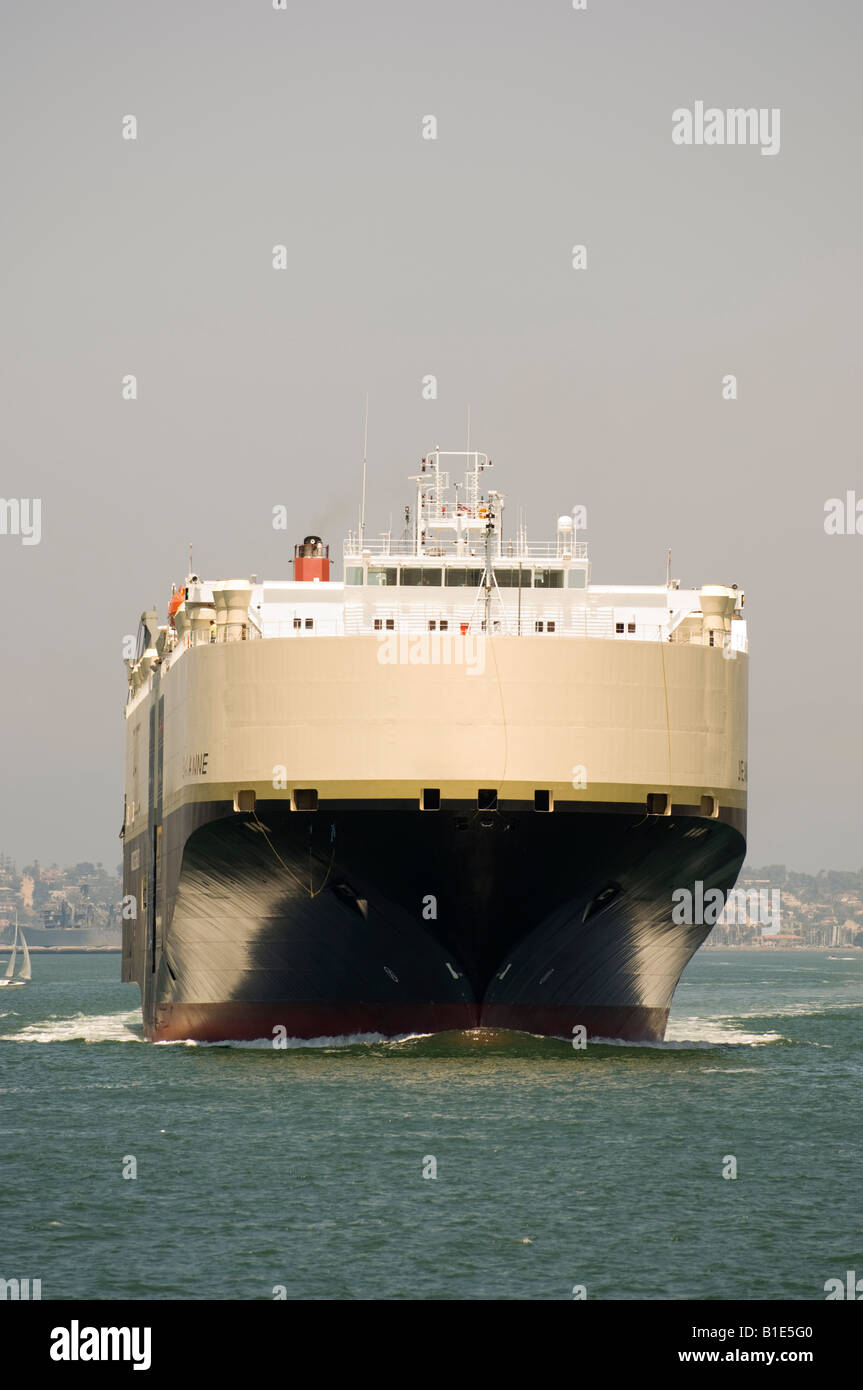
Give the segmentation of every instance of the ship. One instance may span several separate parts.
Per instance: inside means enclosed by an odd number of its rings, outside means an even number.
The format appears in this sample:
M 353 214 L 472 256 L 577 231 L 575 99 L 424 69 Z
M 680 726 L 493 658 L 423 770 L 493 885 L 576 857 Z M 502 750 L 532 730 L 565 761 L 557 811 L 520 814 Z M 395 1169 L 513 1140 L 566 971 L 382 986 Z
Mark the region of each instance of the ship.
M 713 924 L 673 910 L 683 891 L 702 902 L 732 889 L 745 856 L 748 646 L 743 593 L 735 584 L 682 588 L 678 579 L 640 586 L 594 584 L 581 508 L 559 517 L 550 542 L 529 543 L 523 519 L 508 529 L 504 494 L 490 487 L 492 460 L 478 452 L 434 448 L 419 461 L 402 534 L 367 537 L 364 515 L 344 543 L 340 579 L 323 537 L 307 535 L 295 545 L 290 580 L 206 579 L 191 571 L 173 592 L 162 624 L 155 609 L 143 611 L 127 669 L 122 978 L 140 985 L 145 1039 L 211 1041 L 405 1036 L 490 1028 L 568 1040 L 662 1041 L 677 980 Z

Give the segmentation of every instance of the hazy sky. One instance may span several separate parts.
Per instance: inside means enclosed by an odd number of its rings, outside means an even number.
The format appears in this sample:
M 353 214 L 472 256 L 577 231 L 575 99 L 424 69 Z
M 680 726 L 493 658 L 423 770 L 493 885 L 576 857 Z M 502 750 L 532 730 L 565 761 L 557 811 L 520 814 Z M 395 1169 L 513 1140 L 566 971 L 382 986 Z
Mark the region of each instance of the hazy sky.
M 418 458 L 430 447 L 464 448 L 466 404 L 472 404 L 472 443 L 495 458 L 495 485 L 525 509 L 532 540 L 550 539 L 557 513 L 585 504 L 595 582 L 664 582 L 666 546 L 683 585 L 735 582 L 746 590 L 751 646 L 749 860 L 804 868 L 860 868 L 863 672 L 859 603 L 863 537 L 825 535 L 824 502 L 863 486 L 860 458 L 861 217 L 859 60 L 863 12 L 852 0 L 591 1 L 578 13 L 569 0 L 330 3 L 183 0 L 43 6 L 7 0 L 2 9 L 1 497 L 42 499 L 41 544 L 0 534 L 3 641 L 0 849 L 19 859 L 119 861 L 123 795 L 123 635 L 184 576 L 188 540 L 207 576 L 287 577 L 294 540 L 317 530 L 338 552 L 358 507 L 363 391 L 370 392 L 368 528 L 398 523 Z M 780 109 L 781 149 L 673 144 L 672 111 L 695 105 Z M 288 506 L 289 531 L 272 530 L 272 507 Z M 138 400 L 120 397 L 126 373 L 138 376 Z M 437 376 L 438 400 L 422 400 L 424 375 Z M 723 400 L 722 378 L 737 375 L 738 400 Z M 288 247 L 288 269 L 272 269 L 272 247 Z M 571 268 L 575 243 L 587 245 L 587 269 Z M 121 138 L 125 115 L 137 117 L 138 140 Z M 422 139 L 424 116 L 436 116 L 438 139 Z

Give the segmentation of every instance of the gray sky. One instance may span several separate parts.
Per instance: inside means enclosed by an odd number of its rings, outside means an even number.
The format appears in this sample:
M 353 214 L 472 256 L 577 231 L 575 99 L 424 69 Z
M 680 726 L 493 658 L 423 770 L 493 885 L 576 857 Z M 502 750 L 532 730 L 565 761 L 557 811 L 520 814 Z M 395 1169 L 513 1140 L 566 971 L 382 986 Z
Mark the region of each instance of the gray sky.
M 276 13 L 269 0 L 38 7 L 10 0 L 2 9 L 0 303 L 1 496 L 42 498 L 42 543 L 0 535 L 3 612 L 0 849 L 19 859 L 119 861 L 123 790 L 123 635 L 184 576 L 188 540 L 207 575 L 288 576 L 294 540 L 320 530 L 336 551 L 357 510 L 363 390 L 370 393 L 368 526 L 375 532 L 413 498 L 406 478 L 428 447 L 464 448 L 466 403 L 471 402 L 473 444 L 495 458 L 495 485 L 525 509 L 532 539 L 549 539 L 558 512 L 586 504 L 595 582 L 663 582 L 667 545 L 683 584 L 736 582 L 746 590 L 751 650 L 749 859 L 809 869 L 861 867 L 861 652 L 858 601 L 863 537 L 824 534 L 824 501 L 863 486 L 859 444 L 861 9 L 855 2 L 590 0 L 582 13 L 567 0 L 460 0 L 301 4 Z M 781 109 L 781 150 L 672 144 L 672 110 L 705 105 Z M 272 531 L 272 506 L 288 506 L 289 531 Z M 125 373 L 137 374 L 139 399 L 120 399 Z M 571 269 L 573 244 L 588 246 L 587 270 Z M 288 270 L 271 269 L 275 243 L 288 246 Z M 739 399 L 722 400 L 722 377 L 737 375 Z M 421 378 L 437 376 L 438 400 L 422 400 Z M 125 115 L 138 118 L 138 141 L 120 138 Z M 437 141 L 420 138 L 426 114 L 438 118 Z

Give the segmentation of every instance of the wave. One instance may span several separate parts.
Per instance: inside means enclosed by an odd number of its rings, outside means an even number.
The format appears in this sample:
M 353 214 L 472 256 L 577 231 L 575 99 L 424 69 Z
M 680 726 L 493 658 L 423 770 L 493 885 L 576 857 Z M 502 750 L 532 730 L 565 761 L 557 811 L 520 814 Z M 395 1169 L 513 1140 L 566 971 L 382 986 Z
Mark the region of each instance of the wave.
M 375 1033 L 360 1033 L 348 1035 L 325 1036 L 309 1039 L 295 1037 L 281 1040 L 276 1044 L 271 1036 L 253 1040 L 223 1040 L 208 1042 L 190 1039 L 179 1039 L 156 1043 L 156 1046 L 212 1047 L 276 1051 L 306 1048 L 314 1049 L 376 1044 L 397 1044 L 435 1036 L 431 1034 L 414 1033 L 392 1036 Z
M 617 1038 L 591 1038 L 588 1046 L 676 1050 L 710 1049 L 719 1046 L 760 1046 L 789 1040 L 776 1031 L 753 1032 L 734 1026 L 735 1019 L 769 1017 L 774 1015 L 754 1012 L 748 1015 L 679 1018 L 670 1020 L 664 1041 L 635 1041 Z M 0 1042 L 39 1044 L 81 1042 L 88 1044 L 143 1042 L 140 1013 L 138 1009 L 127 1012 L 99 1015 L 78 1014 L 67 1018 L 49 1018 L 30 1023 L 16 1031 L 0 1037 Z M 252 1040 L 220 1040 L 208 1042 L 190 1039 L 178 1039 L 153 1044 L 160 1047 L 218 1048 L 263 1051 L 341 1049 L 362 1046 L 384 1045 L 391 1049 L 440 1037 L 430 1033 L 407 1033 L 393 1037 L 378 1033 L 357 1033 L 344 1035 L 329 1035 L 312 1038 L 289 1037 L 275 1047 L 273 1038 L 267 1036 Z M 552 1043 L 569 1040 L 550 1039 L 535 1035 L 538 1043 Z M 517 1039 L 528 1035 L 510 1034 L 510 1041 L 517 1047 Z M 801 1010 L 791 1009 L 787 1013 L 800 1017 Z M 829 1013 L 835 1010 L 814 1011 Z
M 28 1043 L 81 1042 L 90 1043 L 113 1042 L 139 1042 L 143 1040 L 140 1024 L 140 1010 L 108 1015 L 96 1015 L 78 1014 L 68 1018 L 50 1018 L 31 1023 L 13 1033 L 9 1033 L 0 1037 L 0 1042 Z
M 34 1043 L 38 1044 L 79 1041 L 89 1043 L 143 1042 L 140 1008 L 129 1012 L 106 1015 L 78 1014 L 66 1019 L 52 1018 L 36 1021 L 15 1032 L 0 1036 L 0 1042 Z M 417 1033 L 390 1037 L 376 1032 L 336 1036 L 323 1036 L 311 1039 L 288 1038 L 276 1048 L 272 1036 L 253 1040 L 222 1040 L 209 1042 L 187 1039 L 173 1040 L 154 1044 L 161 1047 L 213 1047 L 276 1051 L 303 1048 L 315 1049 L 387 1043 L 392 1044 L 417 1040 L 430 1035 Z
M 733 1026 L 734 1019 L 744 1017 L 738 1014 L 729 1016 L 693 1017 L 669 1020 L 664 1046 L 679 1047 L 689 1045 L 701 1046 L 736 1045 L 756 1046 L 789 1041 L 776 1031 L 752 1032 Z M 750 1017 L 764 1017 L 765 1015 L 754 1014 Z
M 713 1067 L 701 1067 L 702 1074 L 712 1074 L 717 1073 L 725 1075 L 736 1074 L 760 1074 L 760 1069 L 757 1067 L 744 1067 L 717 1066 Z
M 715 1016 L 723 1021 L 729 1021 L 733 1019 L 774 1018 L 793 1018 L 822 1017 L 843 1014 L 849 1011 L 863 1008 L 863 1003 L 849 1002 L 838 1002 L 820 1007 L 814 1007 L 808 1001 L 780 1006 L 767 1006 L 762 1010 L 754 1009 L 743 1013 L 737 1012 L 733 1014 Z
M 632 1041 L 624 1039 L 602 1038 L 590 1039 L 588 1046 L 593 1047 L 597 1045 L 627 1048 L 655 1049 L 665 1051 L 678 1051 L 713 1050 L 719 1047 L 750 1047 L 789 1042 L 787 1038 L 778 1032 L 751 1033 L 730 1029 L 719 1028 L 709 1020 L 699 1021 L 698 1029 L 689 1029 L 683 1037 L 667 1037 L 662 1041 Z M 699 1036 L 692 1036 L 697 1031 Z

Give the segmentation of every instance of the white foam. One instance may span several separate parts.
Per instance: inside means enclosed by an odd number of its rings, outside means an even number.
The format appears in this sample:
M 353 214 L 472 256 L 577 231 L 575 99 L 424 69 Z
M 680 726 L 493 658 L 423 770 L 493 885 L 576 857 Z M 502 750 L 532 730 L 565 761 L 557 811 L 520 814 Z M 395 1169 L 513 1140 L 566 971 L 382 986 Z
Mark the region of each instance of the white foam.
M 783 1017 L 789 1018 L 804 1017 L 820 1017 L 845 1012 L 849 1010 L 863 1008 L 863 1003 L 851 1002 L 835 1002 L 821 1007 L 808 1001 L 801 1001 L 784 1005 L 767 1005 L 761 1010 L 754 1009 L 748 1012 L 716 1016 L 722 1020 Z
M 700 1069 L 703 1074 L 711 1074 L 715 1073 L 728 1074 L 759 1074 L 759 1068 L 755 1067 L 718 1067 L 702 1067 Z
M 220 1047 L 277 1051 L 304 1048 L 325 1048 L 386 1043 L 400 1043 L 427 1037 L 432 1034 L 409 1034 L 390 1036 L 374 1033 L 362 1033 L 350 1035 L 325 1036 L 309 1039 L 295 1037 L 277 1041 L 272 1037 L 264 1037 L 254 1040 L 234 1040 L 228 1039 L 208 1042 L 190 1039 L 181 1039 L 158 1042 L 157 1046 Z
M 701 1046 L 738 1045 L 757 1046 L 785 1040 L 779 1032 L 767 1031 L 762 1033 L 750 1032 L 731 1026 L 732 1017 L 717 1016 L 712 1018 L 693 1017 L 670 1020 L 666 1032 L 665 1046 Z
M 68 1018 L 49 1018 L 29 1024 L 15 1033 L 6 1034 L 0 1041 L 23 1043 L 48 1043 L 82 1041 L 88 1043 L 113 1042 L 142 1042 L 142 1033 L 133 1031 L 136 1023 L 140 1029 L 140 1010 L 109 1015 L 94 1015 L 78 1014 Z

